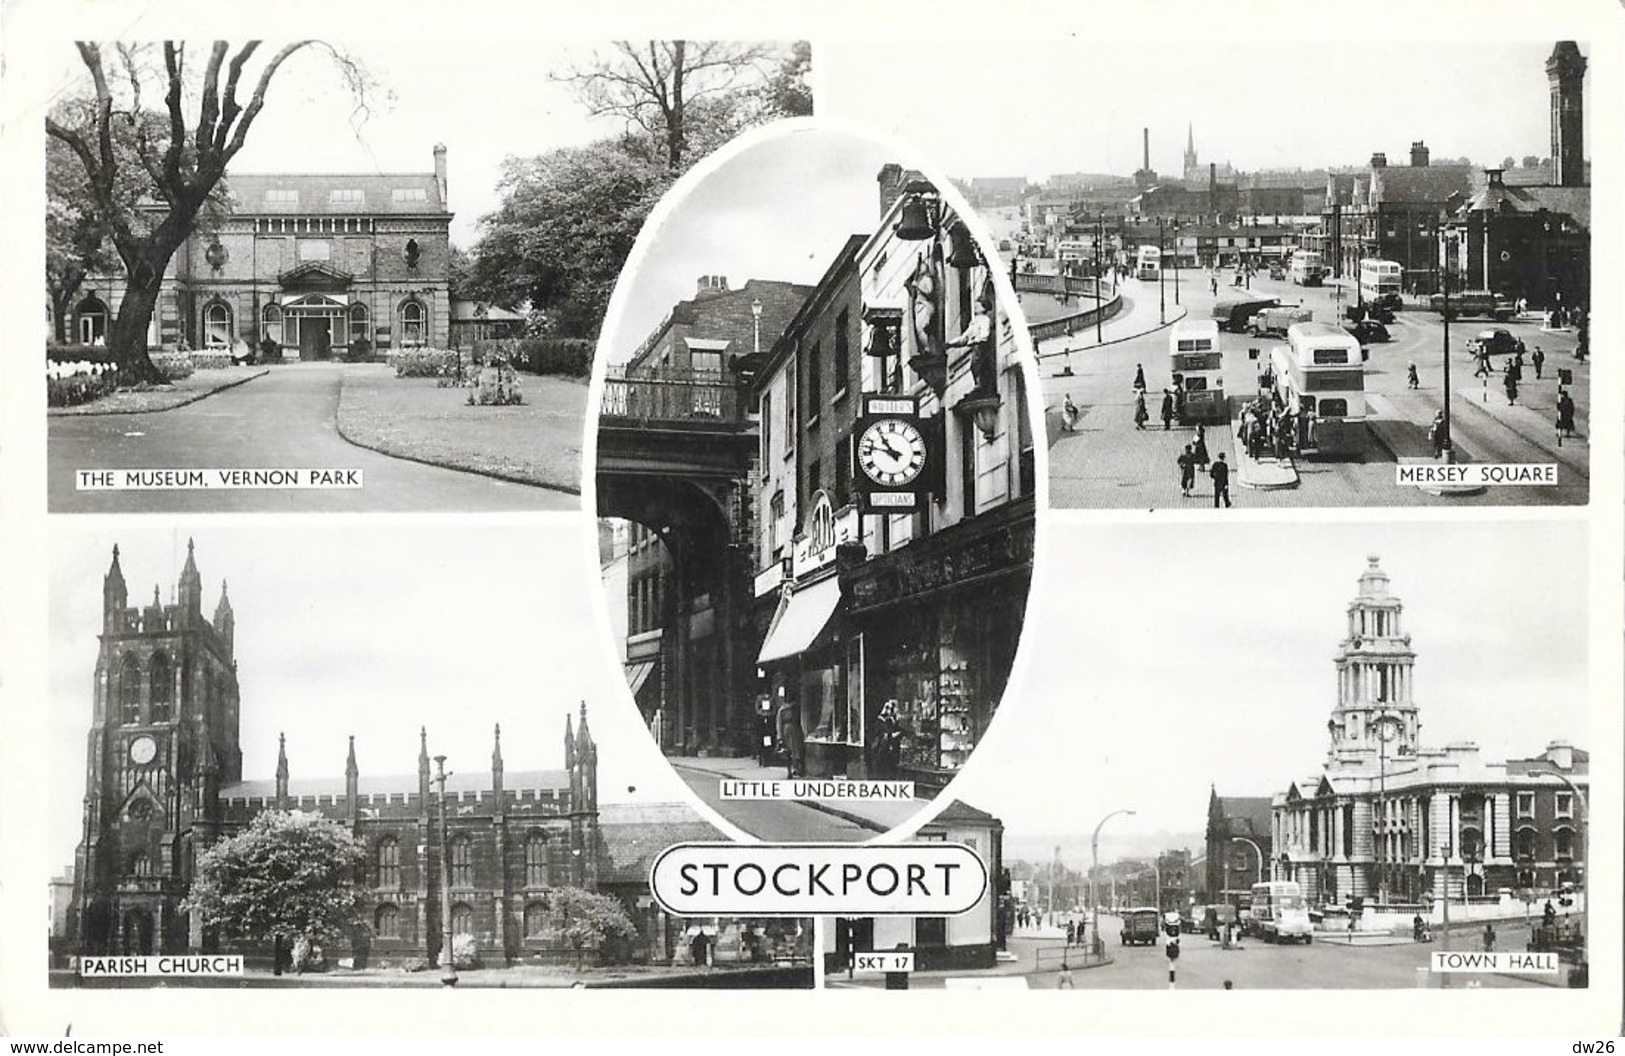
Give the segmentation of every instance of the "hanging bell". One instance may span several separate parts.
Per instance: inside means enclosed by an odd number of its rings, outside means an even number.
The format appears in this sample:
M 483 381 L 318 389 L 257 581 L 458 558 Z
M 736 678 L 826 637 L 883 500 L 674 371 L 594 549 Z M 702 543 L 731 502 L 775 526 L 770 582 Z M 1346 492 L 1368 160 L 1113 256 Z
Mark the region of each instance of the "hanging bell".
M 911 241 L 924 240 L 933 237 L 934 231 L 930 218 L 929 207 L 925 199 L 918 195 L 911 195 L 903 204 L 900 218 L 895 227 L 895 233 L 898 238 Z
M 947 231 L 951 246 L 947 261 L 950 266 L 960 270 L 969 270 L 981 264 L 980 254 L 968 226 L 961 220 L 955 219 L 950 225 Z

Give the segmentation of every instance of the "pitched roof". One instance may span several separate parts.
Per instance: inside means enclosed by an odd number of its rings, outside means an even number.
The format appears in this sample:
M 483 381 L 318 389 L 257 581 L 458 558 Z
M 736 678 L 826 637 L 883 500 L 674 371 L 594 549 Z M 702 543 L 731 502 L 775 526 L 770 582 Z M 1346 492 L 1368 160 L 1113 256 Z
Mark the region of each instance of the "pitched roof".
M 655 803 L 651 804 L 606 804 L 600 806 L 598 819 L 600 879 L 613 882 L 646 883 L 655 858 L 672 844 L 688 841 L 714 841 L 726 839 L 724 834 L 690 807 L 681 803 Z
M 1226 822 L 1227 835 L 1246 835 L 1256 838 L 1269 838 L 1271 831 L 1272 797 L 1222 797 L 1217 797 L 1219 810 Z
M 1544 209 L 1551 213 L 1570 216 L 1585 230 L 1590 230 L 1590 187 L 1530 186 L 1511 186 L 1500 184 L 1483 186 L 1464 206 L 1463 210 L 1500 213 L 1534 213 Z
M 569 775 L 563 770 L 538 771 L 504 771 L 504 790 L 510 792 L 534 789 L 569 788 Z M 419 790 L 418 774 L 361 776 L 358 781 L 358 795 L 403 793 L 416 794 Z M 345 796 L 346 788 L 344 776 L 289 780 L 289 797 L 314 796 Z M 277 793 L 275 779 L 261 779 L 222 785 L 218 794 L 222 799 L 245 798 L 274 798 Z M 446 791 L 450 794 L 465 792 L 488 792 L 493 790 L 490 771 L 478 771 L 471 773 L 453 773 L 446 777 Z
M 1471 193 L 1473 168 L 1465 165 L 1430 165 L 1381 167 L 1371 170 L 1378 193 L 1373 196 L 1375 201 L 1387 203 L 1442 203 L 1454 194 L 1465 196 Z
M 955 800 L 947 806 L 932 820 L 936 823 L 959 822 L 967 821 L 998 824 L 1003 824 L 998 817 L 969 805 L 959 800 Z
M 441 199 L 437 179 L 434 173 L 382 174 L 286 174 L 230 173 L 226 180 L 235 216 L 332 214 L 352 217 L 373 214 L 421 215 L 450 213 Z

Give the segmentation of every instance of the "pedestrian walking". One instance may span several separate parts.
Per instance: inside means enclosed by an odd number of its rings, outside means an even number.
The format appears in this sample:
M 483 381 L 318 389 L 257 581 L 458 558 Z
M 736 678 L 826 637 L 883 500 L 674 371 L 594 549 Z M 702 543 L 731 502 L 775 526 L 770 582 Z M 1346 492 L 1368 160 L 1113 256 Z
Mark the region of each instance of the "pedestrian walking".
M 1063 432 L 1075 432 L 1075 427 L 1081 413 L 1069 394 L 1065 393 L 1061 415 L 1061 427 Z
M 1537 380 L 1541 380 L 1542 376 L 1543 366 L 1546 358 L 1540 346 L 1536 345 L 1531 353 L 1530 362 L 1534 369 L 1535 376 Z
M 1486 922 L 1484 930 L 1483 936 L 1484 952 L 1494 952 L 1496 943 L 1496 933 L 1492 922 Z
M 776 713 L 776 730 L 787 771 L 786 778 L 792 779 L 804 772 L 804 741 L 798 704 L 793 700 L 783 699 Z
M 1137 364 L 1133 384 L 1134 389 L 1144 393 L 1147 389 L 1147 384 L 1142 364 Z
M 1136 430 L 1143 431 L 1149 418 L 1149 414 L 1146 406 L 1145 393 L 1141 391 L 1135 394 L 1134 422 Z
M 1217 296 L 1218 284 L 1218 280 L 1216 275 L 1210 275 L 1210 289 L 1213 296 Z
M 1173 394 L 1165 389 L 1163 395 L 1160 412 L 1165 431 L 1170 430 L 1175 411 L 1175 406 Z
M 1413 390 L 1419 389 L 1419 377 L 1417 368 L 1415 362 L 1409 362 L 1407 370 L 1407 385 L 1408 389 Z
M 1221 499 L 1225 508 L 1232 506 L 1229 490 L 1229 482 L 1230 468 L 1222 451 L 1209 470 L 1209 474 L 1213 482 L 1214 490 L 1214 507 L 1219 508 Z
M 1066 945 L 1070 947 L 1076 942 L 1076 927 L 1074 921 L 1068 920 L 1066 927 Z
M 1192 444 L 1186 444 L 1177 460 L 1180 471 L 1180 483 L 1183 497 L 1190 497 L 1195 484 L 1196 472 L 1196 465 Z
M 1427 434 L 1432 442 L 1435 460 L 1442 457 L 1446 435 L 1445 416 L 1444 410 L 1440 410 L 1436 414 Z
M 1491 372 L 1491 367 L 1489 355 L 1487 351 L 1481 349 L 1475 354 L 1476 364 L 1473 376 L 1477 377 L 1481 376 L 1488 377 Z
M 1205 440 L 1205 429 L 1202 424 L 1198 423 L 1192 445 L 1192 451 L 1195 464 L 1202 469 L 1206 469 L 1210 461 L 1208 449 Z
M 1518 394 L 1518 382 L 1516 377 L 1510 372 L 1508 372 L 1504 384 L 1509 406 L 1514 406 Z

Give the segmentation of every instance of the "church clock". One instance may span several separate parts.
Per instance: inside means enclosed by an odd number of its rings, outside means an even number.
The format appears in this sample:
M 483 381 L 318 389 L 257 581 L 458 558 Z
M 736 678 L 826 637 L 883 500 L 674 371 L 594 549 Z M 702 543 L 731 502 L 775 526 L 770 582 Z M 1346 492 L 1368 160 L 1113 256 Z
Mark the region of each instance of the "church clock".
M 147 735 L 140 735 L 130 741 L 128 751 L 130 761 L 137 766 L 146 766 L 153 761 L 157 753 L 157 745 L 153 738 Z

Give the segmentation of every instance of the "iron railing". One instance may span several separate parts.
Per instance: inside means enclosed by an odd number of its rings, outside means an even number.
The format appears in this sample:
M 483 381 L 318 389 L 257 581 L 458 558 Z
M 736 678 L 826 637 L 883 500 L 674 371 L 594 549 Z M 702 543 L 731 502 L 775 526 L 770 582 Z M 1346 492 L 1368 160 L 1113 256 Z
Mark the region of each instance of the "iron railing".
M 718 372 L 711 372 L 661 368 L 630 375 L 614 371 L 606 378 L 600 418 L 640 424 L 737 424 L 744 419 L 744 408 L 736 382 Z

